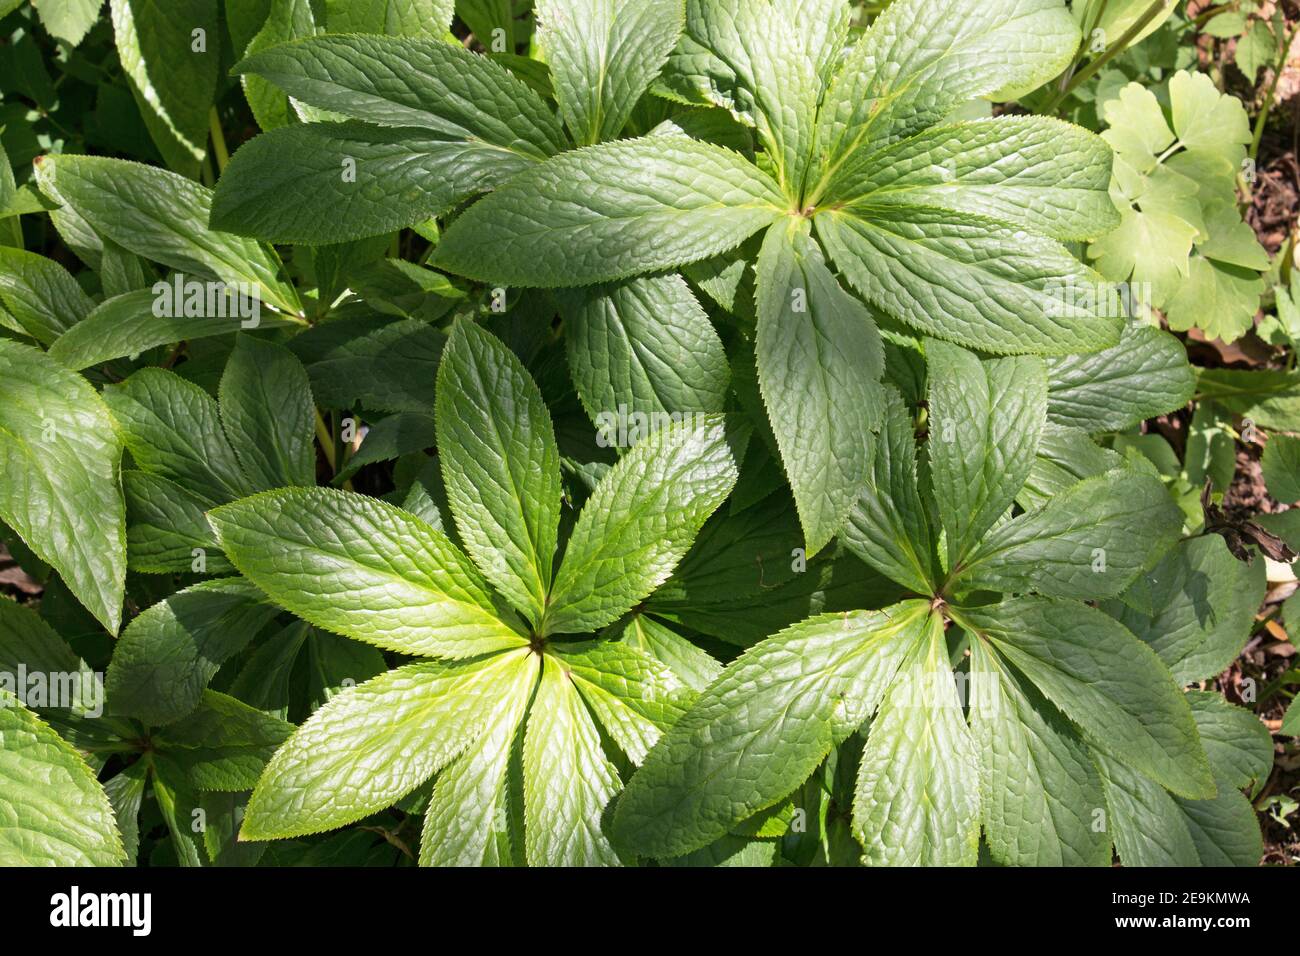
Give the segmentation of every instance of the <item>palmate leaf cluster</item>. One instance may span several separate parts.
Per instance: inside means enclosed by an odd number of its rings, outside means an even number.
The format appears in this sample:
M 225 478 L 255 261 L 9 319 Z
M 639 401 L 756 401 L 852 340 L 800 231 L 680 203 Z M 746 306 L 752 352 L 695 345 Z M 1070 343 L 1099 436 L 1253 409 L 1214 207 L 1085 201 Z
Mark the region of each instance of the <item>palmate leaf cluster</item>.
M 1135 430 L 1217 386 L 1194 374 L 1176 337 L 1107 308 L 1106 280 L 1154 281 L 1175 330 L 1200 273 L 1259 283 L 1259 247 L 1242 239 L 1229 181 L 1245 140 L 1203 116 L 1241 108 L 1188 73 L 1171 79 L 1172 114 L 1136 83 L 1108 101 L 1100 134 L 1052 117 L 988 111 L 1054 81 L 1080 49 L 1080 12 L 1057 0 L 895 0 L 865 28 L 844 0 L 536 0 L 531 58 L 509 3 L 270 1 L 263 17 L 188 0 L 186 16 L 224 24 L 243 101 L 260 128 L 207 187 L 205 123 L 177 90 L 215 88 L 217 59 L 171 63 L 151 5 L 115 0 L 110 9 L 120 65 L 167 167 L 67 152 L 41 158 L 22 215 L 47 215 L 84 272 L 13 244 L 0 247 L 0 531 L 16 556 L 47 582 L 40 613 L 0 600 L 0 667 L 85 674 L 75 705 L 0 707 L 0 766 L 18 785 L 0 820 L 0 861 L 56 863 L 817 864 L 1252 865 L 1261 834 L 1246 795 L 1271 766 L 1270 736 L 1253 714 L 1201 689 L 1241 652 L 1264 591 L 1263 562 L 1241 563 L 1186 504 L 1188 480 L 1152 465 Z M 261 310 L 257 323 L 190 310 L 158 315 L 158 287 L 186 277 L 240 288 Z M 75 46 L 92 26 L 45 11 L 45 28 Z M 1286 488 L 1293 457 L 1281 443 L 1266 462 L 1270 480 Z M 1186 240 L 1177 255 L 1149 238 L 1156 224 Z M 1223 378 L 1213 399 L 1229 411 L 1241 392 Z M 450 34 L 454 12 L 483 53 Z M 0 211 L 19 194 L 0 179 Z

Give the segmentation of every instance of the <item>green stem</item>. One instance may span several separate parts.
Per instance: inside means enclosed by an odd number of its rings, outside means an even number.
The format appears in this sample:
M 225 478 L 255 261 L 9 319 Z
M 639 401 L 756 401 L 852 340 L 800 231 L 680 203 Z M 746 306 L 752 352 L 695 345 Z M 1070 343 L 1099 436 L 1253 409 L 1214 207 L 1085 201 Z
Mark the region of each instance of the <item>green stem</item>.
M 1158 165 L 1163 163 L 1166 159 L 1180 148 L 1182 147 L 1182 143 L 1180 139 L 1175 139 L 1174 143 L 1159 156 L 1156 161 Z
M 1055 95 L 1043 112 L 1055 113 L 1059 106 L 1072 92 L 1109 62 L 1127 49 L 1137 35 L 1174 0 L 1154 0 L 1151 4 L 1124 34 L 1102 54 L 1076 73 L 1069 83 Z
M 209 122 L 213 150 L 215 154 L 218 173 L 223 173 L 229 161 L 229 154 L 217 111 L 215 105 L 210 109 Z
M 331 416 L 333 443 L 335 454 L 333 462 L 335 476 L 344 469 L 350 456 L 350 445 L 342 439 L 341 416 L 338 412 L 333 412 Z M 343 489 L 349 491 L 354 490 L 351 480 L 347 479 L 342 485 Z
M 1102 20 L 1109 4 L 1109 0 L 1101 0 L 1096 13 L 1088 27 L 1083 31 L 1075 59 L 1072 63 L 1067 74 L 1063 78 L 1060 88 L 1064 89 L 1075 73 L 1086 51 L 1092 33 L 1098 26 Z
M 332 473 L 336 473 L 336 460 L 333 436 L 329 428 L 326 424 L 318 408 L 315 411 L 315 430 L 317 439 L 325 456 Z
M 1239 5 L 1239 0 L 1233 0 L 1230 2 L 1216 5 L 1206 9 L 1201 13 L 1191 22 L 1191 26 L 1197 30 L 1220 13 L 1236 9 Z
M 1274 75 L 1255 125 L 1249 155 L 1252 160 L 1257 159 L 1262 137 L 1286 61 L 1293 42 L 1300 28 L 1300 21 L 1290 33 L 1285 35 L 1285 42 L 1279 52 L 1279 58 L 1274 68 Z

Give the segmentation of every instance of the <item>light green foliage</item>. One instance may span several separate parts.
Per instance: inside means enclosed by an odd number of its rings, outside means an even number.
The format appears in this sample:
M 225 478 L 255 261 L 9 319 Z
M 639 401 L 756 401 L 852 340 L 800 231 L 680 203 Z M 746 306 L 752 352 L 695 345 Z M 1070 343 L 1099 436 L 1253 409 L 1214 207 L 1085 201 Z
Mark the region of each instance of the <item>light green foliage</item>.
M 918 471 L 908 412 L 892 388 L 869 479 L 851 515 L 846 542 L 855 553 L 920 597 L 883 610 L 811 618 L 754 646 L 721 673 L 646 759 L 614 811 L 615 847 L 653 857 L 681 857 L 709 844 L 793 792 L 837 744 L 865 736 L 854 787 L 852 826 L 865 863 L 891 865 L 975 864 L 981 832 L 995 860 L 1003 864 L 1106 865 L 1112 837 L 1092 816 L 1120 779 L 1211 824 L 1219 802 L 1239 797 L 1216 786 L 1212 749 L 1169 667 L 1205 666 L 1230 644 L 1236 654 L 1249 632 L 1249 615 L 1198 623 L 1194 602 L 1209 600 L 1190 579 L 1159 570 L 1129 590 L 1162 587 L 1154 619 L 1112 617 L 1079 601 L 1118 595 L 1156 561 L 1175 562 L 1182 515 L 1156 477 L 1129 465 L 1092 478 L 1061 477 L 1062 488 L 1036 510 L 1010 515 L 1042 445 L 1061 430 L 1047 423 L 1051 374 L 1040 359 L 982 358 L 951 345 L 928 341 L 925 350 L 929 382 L 926 468 Z M 970 644 L 970 668 L 953 671 L 952 634 Z M 1216 555 L 1220 540 L 1211 536 L 1181 546 L 1189 555 Z M 1122 857 L 1142 858 L 1124 831 L 1113 837 Z M 1239 607 L 1253 609 L 1259 594 L 1246 592 Z M 1229 565 L 1217 574 L 1241 576 Z M 1228 576 L 1225 589 L 1243 590 Z
M 1220 93 L 1206 75 L 1178 71 L 1169 81 L 1169 114 L 1165 112 L 1155 94 L 1138 84 L 1129 84 L 1103 106 L 1109 128 L 1102 134 L 1117 152 L 1112 193 L 1122 218 L 1118 229 L 1090 245 L 1089 253 L 1107 279 L 1133 282 L 1142 304 L 1165 311 L 1173 329 L 1201 328 L 1209 337 L 1233 341 L 1250 328 L 1264 286 L 1258 274 L 1268 268 L 1268 257 L 1236 209 L 1235 180 L 1246 161 L 1246 146 L 1251 138 L 1246 112 L 1237 99 Z
M 124 508 L 119 480 L 122 444 L 102 399 L 86 381 L 33 348 L 0 339 L 0 520 L 15 530 L 30 549 L 58 570 L 74 594 L 111 633 L 120 627 L 126 565 Z
M 1293 749 L 1295 671 L 1275 666 L 1300 599 L 1262 606 L 1300 533 L 1300 317 L 1290 243 L 1274 249 L 1276 150 L 1294 124 L 1270 86 L 1287 20 L 1250 0 L 1213 7 L 1101 0 L 0 0 L 0 591 L 0 864 L 116 866 L 1078 866 L 1255 865 L 1264 853 L 1258 814 L 1288 820 L 1273 760 Z
M 633 644 L 605 639 L 577 644 L 551 636 L 594 631 L 620 617 L 667 578 L 703 523 L 733 487 L 737 475 L 721 420 L 670 426 L 643 439 L 602 479 L 573 526 L 560 568 L 551 581 L 561 487 L 552 424 L 537 386 L 501 342 L 483 330 L 462 322 L 452 334 L 439 378 L 438 441 L 451 511 L 470 558 L 446 535 L 405 511 L 360 495 L 325 489 L 284 489 L 244 499 L 210 512 L 209 518 L 233 564 L 272 600 L 318 626 L 406 654 L 450 661 L 405 665 L 337 696 L 307 721 L 274 759 L 255 789 L 244 830 L 248 838 L 286 838 L 332 829 L 387 807 L 436 774 L 419 858 L 426 864 L 508 862 L 517 856 L 535 864 L 618 862 L 599 822 L 605 805 L 622 785 L 603 742 L 608 734 L 623 754 L 638 761 L 684 708 L 687 685 L 666 666 Z M 515 846 L 499 820 L 510 811 L 509 754 L 521 732 L 525 842 Z M 489 580 L 530 620 L 528 628 L 487 585 Z

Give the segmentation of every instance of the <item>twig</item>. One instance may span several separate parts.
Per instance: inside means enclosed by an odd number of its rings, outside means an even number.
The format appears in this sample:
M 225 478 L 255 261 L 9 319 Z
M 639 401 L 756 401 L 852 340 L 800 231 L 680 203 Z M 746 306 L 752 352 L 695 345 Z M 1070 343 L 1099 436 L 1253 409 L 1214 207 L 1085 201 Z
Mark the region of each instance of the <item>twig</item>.
M 1172 4 L 1173 0 L 1155 0 L 1120 38 L 1103 53 L 1074 75 L 1070 82 L 1053 97 L 1043 112 L 1055 113 L 1063 101 L 1080 85 L 1096 73 L 1111 60 L 1126 50 L 1133 40 L 1155 17 Z
M 217 111 L 215 105 L 210 109 L 209 122 L 213 148 L 216 158 L 217 170 L 219 174 L 224 172 L 229 160 L 229 154 Z
M 1300 20 L 1296 25 L 1286 36 L 1284 44 L 1279 52 L 1279 58 L 1274 70 L 1274 75 L 1271 82 L 1262 107 L 1256 121 L 1249 153 L 1251 159 L 1257 159 L 1262 137 L 1273 103 L 1280 79 L 1288 58 L 1291 47 L 1300 29 Z

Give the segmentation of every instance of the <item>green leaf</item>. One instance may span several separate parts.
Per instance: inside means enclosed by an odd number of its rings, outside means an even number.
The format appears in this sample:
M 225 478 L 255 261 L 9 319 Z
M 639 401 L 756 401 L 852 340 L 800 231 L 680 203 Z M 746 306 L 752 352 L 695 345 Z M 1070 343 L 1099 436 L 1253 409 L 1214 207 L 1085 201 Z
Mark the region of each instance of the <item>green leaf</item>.
M 1300 438 L 1284 435 L 1273 435 L 1265 447 L 1262 458 L 1262 472 L 1269 492 L 1276 501 L 1288 503 L 1300 500 Z
M 1260 865 L 1263 849 L 1258 818 L 1252 804 L 1240 792 L 1222 790 L 1213 800 L 1189 800 L 1174 796 L 1174 801 L 1185 816 L 1199 859 L 1199 865 L 1210 867 L 1238 866 L 1253 867 Z
M 871 433 L 879 427 L 881 398 L 878 382 L 884 363 L 878 330 L 868 310 L 839 286 L 805 224 L 796 226 L 775 226 L 766 235 L 757 265 L 758 326 L 756 344 L 757 369 L 762 395 L 804 530 L 808 557 L 817 554 L 840 529 L 870 469 Z
M 215 791 L 204 791 L 197 794 L 199 807 L 203 810 L 205 821 L 203 841 L 208 861 L 214 865 L 228 867 L 257 865 L 268 848 L 268 844 L 255 842 L 247 843 L 238 841 L 238 831 L 246 810 L 248 795 L 244 793 L 226 793 Z
M 809 776 L 837 741 L 845 738 L 872 713 L 909 649 L 919 641 L 928 606 L 917 600 L 879 611 L 863 611 L 809 618 L 755 646 L 733 662 L 659 742 L 619 799 L 613 823 L 616 846 L 651 857 L 677 857 L 709 844 L 758 811 L 777 803 Z
M 582 147 L 614 138 L 623 130 L 638 100 L 663 66 L 682 31 L 683 15 L 680 0 L 567 0 L 539 0 L 534 13 L 538 24 L 536 38 L 552 75 L 560 112 L 575 142 Z
M 739 476 L 721 418 L 694 416 L 695 420 L 664 428 L 641 440 L 608 473 L 582 507 L 556 577 L 542 626 L 546 634 L 591 632 L 614 621 L 662 584 L 689 548 L 707 518 L 727 497 Z
M 1113 450 L 1101 448 L 1083 431 L 1054 424 L 1050 420 L 1045 424 L 1039 443 L 1038 454 L 1029 476 L 1017 495 L 1017 501 L 1027 512 L 1042 508 L 1051 498 L 1087 478 L 1098 477 L 1124 464 L 1123 458 Z M 1050 387 L 1049 383 L 1049 416 L 1050 412 Z
M 1180 813 L 1175 799 L 1156 783 L 1127 766 L 1102 754 L 1093 754 L 1104 784 L 1108 814 L 1108 827 L 1120 858 L 1126 866 L 1199 866 L 1200 860 L 1186 818 Z
M 681 137 L 652 137 L 608 143 L 566 153 L 520 174 L 470 208 L 446 231 L 432 264 L 474 279 L 527 287 L 573 287 L 672 268 L 726 251 L 778 218 L 783 202 L 775 182 L 741 157 L 725 149 Z
M 646 611 L 671 623 L 714 637 L 736 647 L 747 647 L 792 624 L 818 613 L 853 609 L 868 601 L 882 605 L 898 599 L 898 587 L 871 572 L 852 556 L 823 553 L 809 563 L 803 550 L 804 538 L 790 494 L 782 488 L 751 507 L 740 507 L 740 492 L 703 527 L 694 544 L 671 577 L 644 602 Z M 775 485 L 781 481 L 778 467 L 763 451 L 764 470 Z
M 375 411 L 428 413 L 436 400 L 435 385 L 439 363 L 446 339 L 441 331 L 418 319 L 397 321 L 368 315 L 353 319 L 339 319 L 319 325 L 292 340 L 290 346 L 307 367 L 316 402 L 328 408 L 349 409 L 356 405 Z
M 1221 786 L 1234 789 L 1264 782 L 1271 772 L 1273 764 L 1273 744 L 1268 729 L 1255 714 L 1245 708 L 1233 705 L 1217 692 L 1189 691 L 1187 697 L 1212 769 Z
M 156 804 L 170 834 L 172 847 L 180 867 L 200 867 L 204 865 L 205 851 L 203 835 L 195 832 L 193 824 L 195 810 L 199 808 L 199 794 L 190 786 L 186 771 L 162 754 L 156 754 L 151 761 L 151 782 Z
M 126 566 L 125 520 L 119 473 L 122 446 L 104 402 L 85 380 L 33 348 L 0 338 L 0 520 L 14 530 L 39 558 L 54 567 L 79 601 L 113 634 L 120 626 Z
M 1195 409 L 1190 423 L 1183 464 L 1183 469 L 1191 486 L 1198 489 L 1203 487 L 1207 479 L 1211 481 L 1215 490 L 1224 491 L 1231 484 L 1236 468 L 1236 424 L 1231 413 L 1212 401 L 1195 402 Z
M 206 689 L 197 708 L 184 718 L 160 730 L 153 738 L 159 751 L 165 754 L 167 759 L 185 771 L 188 785 L 198 791 L 234 793 L 253 789 L 276 748 L 294 733 L 293 725 L 224 694 Z
M 346 688 L 386 672 L 388 668 L 384 654 L 375 647 L 323 631 L 313 631 L 306 642 L 305 665 L 311 709 L 332 698 Z
M 1292 704 L 1289 707 L 1283 718 L 1281 727 L 1279 732 L 1285 735 L 1292 736 L 1300 736 L 1300 705 L 1296 705 L 1293 698 Z
M 731 835 L 727 835 L 697 851 L 670 860 L 662 861 L 660 865 L 666 867 L 698 868 L 729 867 L 762 868 L 777 866 L 778 842 L 774 840 L 754 839 Z
M 1187 279 L 1181 283 L 1167 307 L 1171 330 L 1182 331 L 1195 327 L 1202 329 L 1208 338 L 1215 338 L 1230 342 L 1251 330 L 1265 287 L 1264 280 L 1254 270 L 1212 260 L 1199 255 L 1191 257 Z
M 34 7 L 45 29 L 54 37 L 64 40 L 72 47 L 78 46 L 92 26 L 98 21 L 103 0 L 42 0 Z M 23 0 L 17 0 L 8 4 L 0 3 L 0 15 L 4 15 L 22 4 Z
M 217 403 L 200 387 L 167 370 L 146 367 L 121 383 L 104 388 L 104 399 L 137 466 L 147 473 L 174 481 L 210 504 L 227 502 L 258 490 L 244 472 L 223 427 Z
M 905 587 L 922 594 L 933 592 L 932 546 L 931 533 L 916 481 L 916 447 L 911 418 L 897 390 L 892 386 L 884 388 L 884 422 L 875 445 L 872 465 L 862 490 L 850 511 L 839 538 L 847 548 L 869 565 Z
M 220 53 L 220 26 L 217 0 L 112 0 L 111 8 L 117 54 L 149 133 L 170 167 L 195 179 L 207 152 L 209 113 L 217 90 Z
M 253 54 L 233 68 L 240 74 L 256 74 L 311 105 L 380 126 L 418 128 L 464 143 L 476 142 L 514 162 L 540 160 L 567 148 L 560 125 L 540 97 L 490 59 L 473 54 L 460 45 L 427 38 L 356 35 L 328 35 L 302 39 Z
M 602 750 L 600 735 L 579 693 L 559 660 L 552 659 L 544 662 L 541 677 L 528 717 L 523 747 L 526 853 L 527 860 L 533 866 L 617 866 L 618 857 L 601 827 L 602 811 L 622 786 L 617 772 Z
M 445 533 L 455 533 L 454 525 L 447 516 L 449 510 L 446 500 L 445 487 L 442 480 L 440 464 L 436 458 L 429 458 L 421 466 L 402 504 L 403 508 L 419 517 L 431 526 Z
M 293 671 L 300 652 L 307 643 L 312 630 L 306 622 L 296 621 L 265 640 L 248 659 L 228 689 L 231 695 L 259 709 L 286 719 L 289 712 Z
M 435 783 L 422 830 L 419 863 L 425 866 L 509 865 L 516 854 L 512 846 L 507 775 L 514 756 L 518 727 L 538 678 L 538 666 L 531 653 L 500 655 L 506 662 L 490 697 L 479 702 L 484 727 L 465 754 L 441 772 Z
M 1115 839 L 1126 865 L 1162 865 L 1257 866 L 1263 851 L 1259 823 L 1249 801 L 1235 789 L 1266 778 L 1273 764 L 1273 743 L 1265 726 L 1250 711 L 1231 705 L 1218 693 L 1190 692 L 1187 697 L 1219 788 L 1216 798 L 1198 801 L 1169 795 L 1148 780 L 1102 757 L 1101 765 L 1106 774 L 1107 792 L 1114 820 Z
M 430 36 L 441 39 L 449 31 L 454 13 L 454 0 L 326 0 L 327 22 L 331 33 L 364 33 L 403 36 Z
M 824 209 L 814 216 L 817 234 L 840 272 L 868 302 L 931 335 L 988 352 L 1058 354 L 1097 350 L 1116 343 L 1122 324 L 1118 317 L 1096 316 L 1079 309 L 1063 313 L 1058 302 L 1062 288 L 1097 288 L 1099 279 L 1057 243 L 983 216 L 915 205 L 870 203 L 857 206 L 852 210 Z
M 485 47 L 499 54 L 514 55 L 517 46 L 516 27 L 511 0 L 456 0 L 455 5 L 457 14 Z
M 1154 559 L 1178 539 L 1184 516 L 1156 475 L 1126 467 L 1078 482 L 1037 509 L 997 526 L 953 573 L 958 589 L 1010 592 L 1033 591 L 1048 597 L 1085 599 L 1117 596 Z
M 1195 182 L 1187 183 L 1185 177 L 1171 168 L 1161 169 L 1161 159 L 1177 140 L 1158 98 L 1140 83 L 1128 83 L 1100 105 L 1101 117 L 1109 127 L 1101 134 L 1116 150 L 1115 177 L 1122 196 L 1130 200 L 1157 199 L 1162 207 L 1171 200 L 1185 198 L 1185 193 L 1196 193 Z M 1169 207 L 1171 212 L 1190 213 L 1189 222 L 1200 213 L 1190 205 L 1179 203 Z
M 694 104 L 709 104 L 727 109 L 740 122 L 756 130 L 776 168 L 776 176 L 785 195 L 795 202 L 801 197 L 804 178 L 813 159 L 814 124 L 822 88 L 813 43 L 802 23 L 793 19 L 794 5 L 763 0 L 687 0 L 684 37 L 668 60 L 662 84 L 675 97 Z
M 372 498 L 326 488 L 288 488 L 252 496 L 208 513 L 230 562 L 279 605 L 319 627 L 391 650 L 412 655 L 463 658 L 524 645 L 526 641 L 507 623 L 475 567 L 446 537 L 403 510 Z
M 12 681 L 21 665 L 33 672 L 42 671 L 49 673 L 77 673 L 81 666 L 79 659 L 67 643 L 33 608 L 22 605 L 9 597 L 0 598 L 0 671 Z
M 0 700 L 0 775 L 5 781 L 5 799 L 0 804 L 0 866 L 120 866 L 127 860 L 109 799 L 82 757 L 47 725 L 8 695 Z
M 1095 756 L 1104 778 L 1112 834 L 1121 860 L 1128 866 L 1257 866 L 1263 849 L 1257 819 L 1249 802 L 1240 793 L 1223 789 L 1213 799 L 1189 800 L 1171 795 L 1145 777 L 1099 753 Z
M 321 832 L 351 823 L 398 801 L 462 752 L 482 733 L 498 697 L 504 701 L 529 657 L 524 651 L 478 660 L 445 664 L 426 662 L 398 668 L 337 695 L 315 713 L 278 751 L 265 770 L 250 801 L 242 833 L 243 839 L 277 839 Z
M 1271 64 L 1277 58 L 1279 45 L 1278 41 L 1264 21 L 1254 20 L 1245 34 L 1238 40 L 1233 55 L 1233 60 L 1247 80 L 1253 85 L 1260 69 Z
M 95 230 L 135 254 L 197 277 L 213 277 L 243 290 L 242 283 L 269 305 L 296 314 L 302 309 L 296 293 L 284 276 L 276 253 L 268 246 L 208 228 L 213 192 L 182 176 L 149 166 L 100 157 L 63 155 L 47 157 L 41 165 L 42 188 L 83 216 Z
M 428 321 L 440 318 L 448 312 L 464 304 L 466 293 L 454 285 L 449 278 L 427 267 L 395 258 L 385 258 L 364 263 L 351 274 L 353 292 L 378 312 L 422 319 Z M 413 227 L 436 243 L 438 232 L 426 224 Z M 389 244 L 381 238 L 380 242 L 370 241 L 370 250 L 377 253 Z
M 1112 150 L 1102 138 L 1079 127 L 1052 118 L 1035 116 L 994 118 L 940 126 L 876 150 L 862 150 L 837 171 L 821 202 L 846 206 L 851 213 L 857 205 L 887 208 L 892 205 L 936 207 L 988 217 L 1058 239 L 1096 238 L 1117 226 L 1120 219 L 1108 191 Z
M 1233 414 L 1251 419 L 1259 426 L 1291 431 L 1300 431 L 1300 372 L 1267 369 L 1249 370 L 1219 368 L 1215 369 L 1198 369 L 1197 396 L 1203 404 L 1208 401 L 1214 402 Z
M 113 297 L 136 290 L 142 290 L 148 286 L 144 265 L 140 259 L 109 240 L 101 240 L 103 247 L 99 272 L 104 294 L 108 297 Z
M 1197 252 L 1206 258 L 1224 264 L 1261 272 L 1269 270 L 1270 261 L 1267 251 L 1261 245 L 1251 225 L 1242 220 L 1234 202 L 1222 201 L 1212 204 L 1207 200 L 1204 204 L 1206 215 L 1206 232 L 1208 236 L 1197 243 Z
M 1113 0 L 1099 7 L 1086 3 L 1072 5 L 1071 12 L 1082 28 L 1087 23 L 1088 32 L 1099 29 L 1104 31 L 1103 36 L 1111 38 L 1112 42 L 1125 35 L 1147 12 L 1152 5 L 1148 0 Z M 1155 14 L 1129 42 L 1131 48 L 1156 31 L 1176 12 L 1176 4 L 1171 3 Z
M 603 416 L 616 416 L 622 407 L 628 415 L 661 413 L 722 412 L 731 374 L 721 339 L 683 279 L 678 274 L 632 279 L 624 282 L 559 293 L 570 369 L 579 395 L 590 417 L 599 425 Z
M 549 413 L 540 391 L 518 359 L 501 341 L 471 322 L 457 322 L 443 355 L 438 378 L 437 427 L 439 452 L 449 505 L 461 540 L 486 577 L 536 626 L 543 616 L 552 579 L 552 564 L 557 545 L 561 497 L 560 458 Z
M 1250 636 L 1256 613 L 1265 595 L 1265 573 L 1261 561 L 1250 566 L 1233 558 L 1221 536 L 1213 534 L 1180 542 L 1160 563 L 1137 579 L 1121 601 L 1109 603 L 1104 609 L 1154 649 L 1181 685 L 1208 679 L 1222 672 L 1239 654 Z
M 60 336 L 49 349 L 49 355 L 70 369 L 79 370 L 120 358 L 139 354 L 157 346 L 233 333 L 239 331 L 242 321 L 239 317 L 170 315 L 154 313 L 158 301 L 158 284 L 150 289 L 139 289 L 109 298 L 97 306 L 78 324 Z M 259 320 L 262 327 L 283 324 L 270 316 Z
M 1187 277 L 1188 270 L 1187 259 L 1198 233 L 1197 227 L 1177 215 L 1158 208 L 1139 211 L 1125 209 L 1121 211 L 1121 220 L 1118 228 L 1090 245 L 1087 255 L 1097 260 L 1096 267 L 1103 276 L 1121 281 L 1131 278 L 1135 283 L 1150 283 L 1156 300 L 1161 301 Z
M 128 562 L 129 570 L 160 574 L 200 571 L 216 574 L 233 572 L 233 568 L 225 558 L 205 515 L 210 503 L 170 480 L 138 470 L 127 470 L 122 473 L 124 498 L 126 503 Z
M 1017 597 L 987 608 L 960 610 L 960 623 L 1014 666 L 1078 727 L 1091 746 L 1128 764 L 1177 793 L 1193 797 L 1214 796 L 1213 778 L 1187 702 L 1170 674 L 1151 649 L 1102 612 L 1076 603 Z
M 1011 358 L 981 361 L 971 352 L 930 339 L 925 345 L 929 372 L 929 406 L 931 419 L 928 446 L 932 484 L 946 538 L 949 566 L 955 566 L 1008 510 L 1033 466 L 1046 414 L 1047 378 L 1043 362 L 1033 358 Z
M 21 198 L 4 144 L 0 142 L 0 220 L 7 220 L 0 228 L 0 246 L 24 247 L 20 221 L 16 218 L 21 212 Z M 3 0 L 0 0 L 0 10 L 3 10 Z M 0 11 L 0 16 L 6 15 Z
M 850 34 L 850 29 L 854 14 L 851 4 L 841 0 L 773 0 L 773 5 L 784 12 L 787 22 L 796 26 L 798 32 L 803 36 L 808 52 L 815 64 L 823 85 L 827 83 L 836 67 Z
M 243 470 L 258 490 L 294 485 L 315 486 L 316 456 L 314 437 L 315 410 L 308 375 L 296 356 L 282 345 L 240 334 L 221 380 L 219 391 L 222 425 Z
M 315 35 L 324 25 L 319 23 L 311 0 L 265 0 L 262 17 L 248 41 L 241 46 L 236 42 L 234 52 L 238 56 L 250 56 L 262 50 L 297 39 Z M 240 78 L 250 108 L 262 129 L 268 130 L 296 123 L 301 105 L 287 96 L 284 92 L 259 76 L 244 73 Z M 227 19 L 232 19 L 228 8 Z
M 102 713 L 105 699 L 100 675 L 78 657 L 65 640 L 34 609 L 0 597 L 0 697 L 6 689 L 18 694 L 20 703 L 34 708 L 79 749 L 104 742 L 109 733 L 95 721 Z M 0 708 L 7 705 L 0 699 Z
M 136 761 L 108 780 L 103 785 L 113 810 L 126 855 L 126 865 L 131 866 L 136 864 L 139 848 L 139 815 L 148 781 L 148 768 L 144 761 Z
M 685 712 L 692 697 L 681 680 L 664 664 L 633 646 L 625 637 L 623 641 L 600 640 L 552 645 L 551 651 L 595 718 L 627 757 L 635 764 L 640 764 L 664 731 Z M 715 674 L 722 668 L 714 662 Z
M 1144 420 L 1179 409 L 1191 399 L 1194 388 L 1194 377 L 1183 345 L 1172 335 L 1151 326 L 1126 325 L 1117 346 L 1095 353 L 1048 360 L 1049 385 L 1048 418 L 1057 424 L 1074 427 L 1090 432 L 1117 431 L 1132 427 Z
M 1245 108 L 1239 99 L 1219 90 L 1212 79 L 1206 74 L 1179 70 L 1169 80 L 1169 94 L 1173 127 L 1185 149 L 1218 156 L 1231 166 L 1236 167 L 1240 152 L 1240 144 L 1250 141 L 1250 124 Z
M 20 329 L 44 345 L 48 345 L 84 319 L 94 309 L 94 304 L 67 270 L 52 260 L 30 252 L 0 246 L 0 303 L 17 322 Z
M 198 705 L 205 690 L 223 663 L 243 649 L 278 612 L 253 585 L 236 578 L 202 583 L 179 591 L 140 614 L 126 627 L 118 641 L 106 678 L 106 691 L 111 712 L 140 719 L 150 725 L 164 725 L 189 715 Z
M 386 129 L 355 122 L 337 123 L 322 122 L 282 126 L 253 139 L 236 151 L 217 186 L 212 209 L 212 227 L 276 242 L 327 244 L 385 234 L 439 216 L 465 197 L 494 188 L 531 164 L 531 160 L 475 140 L 449 138 L 423 129 Z
M 620 639 L 624 643 L 661 662 L 679 679 L 692 690 L 700 692 L 722 672 L 722 665 L 710 655 L 654 618 L 644 614 L 635 614 L 628 621 Z M 643 759 L 643 754 L 636 759 Z
M 410 413 L 400 413 L 383 419 L 368 427 L 359 449 L 348 458 L 346 464 L 335 474 L 334 483 L 341 484 L 367 465 L 395 459 L 433 447 L 436 442 L 435 420 L 433 416 Z
M 1103 135 L 1116 149 L 1114 194 L 1122 213 L 1121 228 L 1089 248 L 1103 274 L 1114 281 L 1131 279 L 1142 291 L 1143 306 L 1163 309 L 1172 330 L 1184 330 L 1200 325 L 1209 337 L 1231 341 L 1250 329 L 1264 287 L 1257 273 L 1267 269 L 1269 259 L 1237 208 L 1235 182 L 1252 136 L 1246 111 L 1237 98 L 1220 92 L 1208 77 L 1180 70 L 1170 78 L 1168 98 L 1172 129 L 1158 97 L 1138 83 L 1129 83 L 1102 108 L 1110 127 Z
M 980 750 L 981 803 L 986 841 L 995 860 L 1002 865 L 1049 866 L 1104 866 L 1110 863 L 1110 837 L 1094 824 L 1093 811 L 1105 805 L 1101 782 L 1087 748 L 1064 718 L 981 639 L 971 643 L 971 669 L 968 681 L 971 728 Z
M 853 833 L 864 846 L 863 862 L 869 865 L 910 866 L 976 865 L 980 828 L 980 781 L 976 745 L 962 712 L 963 703 L 954 684 L 941 617 L 929 614 L 870 726 L 867 743 L 859 765 L 853 805 Z
M 818 115 L 818 149 L 829 172 L 863 146 L 896 141 L 937 123 L 970 100 L 1008 88 L 1028 91 L 1062 73 L 1078 48 L 1079 32 L 1065 7 L 1056 0 L 961 0 L 941 5 L 922 0 L 896 0 L 878 18 L 849 55 L 827 92 Z

